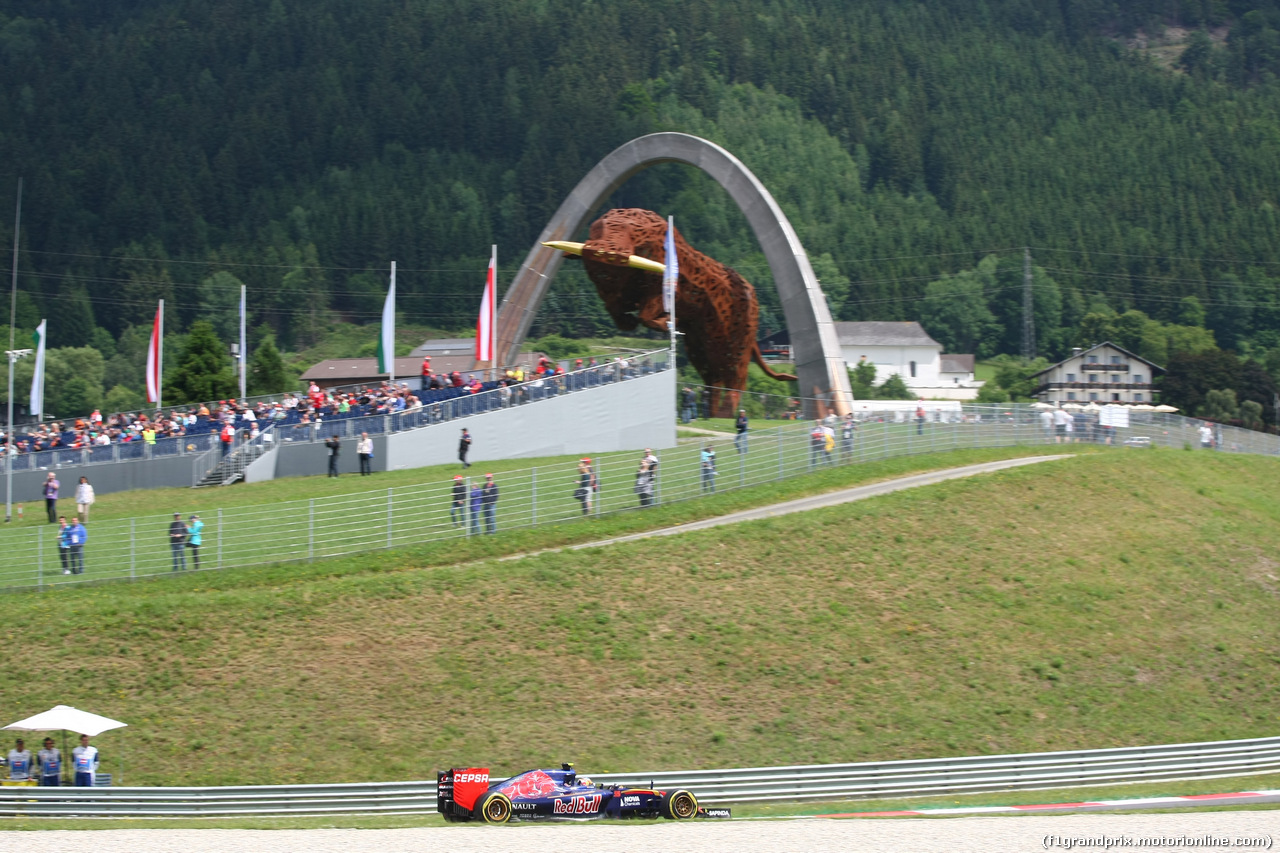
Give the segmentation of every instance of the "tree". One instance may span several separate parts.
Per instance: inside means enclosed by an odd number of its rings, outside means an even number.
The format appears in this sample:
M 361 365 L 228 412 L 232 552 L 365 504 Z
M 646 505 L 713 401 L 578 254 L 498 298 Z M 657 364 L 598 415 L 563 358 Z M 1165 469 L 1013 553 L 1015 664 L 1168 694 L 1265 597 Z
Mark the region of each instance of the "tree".
M 988 306 L 983 275 L 971 271 L 965 271 L 928 284 L 918 314 L 922 326 L 950 353 L 973 353 L 981 360 L 996 354 L 1004 330 Z
M 197 290 L 200 317 L 210 322 L 219 338 L 225 341 L 239 340 L 239 308 L 241 280 L 227 271 L 219 271 L 201 281 Z
M 1206 393 L 1204 402 L 1197 412 L 1198 416 L 1220 422 L 1227 422 L 1236 419 L 1239 409 L 1234 390 L 1228 389 L 1213 389 Z
M 1263 429 L 1263 406 L 1254 400 L 1245 400 L 1240 404 L 1239 411 L 1239 415 L 1242 425 L 1248 429 L 1259 430 Z
M 912 400 L 917 398 L 916 394 L 911 391 L 899 374 L 894 373 L 875 389 L 875 398 L 887 400 Z
M 1164 402 L 1177 406 L 1187 413 L 1198 411 L 1205 403 L 1207 393 L 1213 389 L 1233 389 L 1238 386 L 1241 374 L 1241 362 L 1232 354 L 1219 349 L 1199 354 L 1181 354 L 1171 357 L 1165 373 L 1160 382 L 1161 398 Z
M 174 402 L 193 402 L 210 401 L 236 395 L 238 383 L 232 369 L 229 353 L 215 334 L 210 323 L 201 319 L 192 324 L 182 349 L 177 368 L 173 373 L 165 390 L 165 397 Z
M 272 337 L 266 337 L 255 347 L 250 360 L 248 382 L 251 394 L 274 394 L 286 391 L 287 379 L 283 362 Z
M 848 371 L 854 399 L 869 399 L 873 397 L 873 388 L 876 376 L 876 368 L 874 364 L 864 358 L 860 359 L 857 365 Z

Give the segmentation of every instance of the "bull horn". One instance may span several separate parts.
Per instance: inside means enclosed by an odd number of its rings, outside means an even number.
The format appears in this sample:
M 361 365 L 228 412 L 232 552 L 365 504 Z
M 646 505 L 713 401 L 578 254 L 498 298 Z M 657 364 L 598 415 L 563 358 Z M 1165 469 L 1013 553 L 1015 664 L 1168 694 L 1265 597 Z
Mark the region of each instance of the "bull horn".
M 630 255 L 625 264 L 630 267 L 658 273 L 665 273 L 665 266 L 661 263 L 635 255 Z M 562 251 L 568 254 L 582 256 L 585 243 L 566 241 L 548 241 L 541 244 L 547 247 Z

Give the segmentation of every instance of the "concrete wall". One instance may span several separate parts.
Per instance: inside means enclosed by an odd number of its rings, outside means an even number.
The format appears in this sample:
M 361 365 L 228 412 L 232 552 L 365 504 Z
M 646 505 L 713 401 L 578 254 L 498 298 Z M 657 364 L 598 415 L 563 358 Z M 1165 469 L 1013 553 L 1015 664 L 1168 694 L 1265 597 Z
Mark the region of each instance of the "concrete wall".
M 671 370 L 535 403 L 491 412 L 458 421 L 388 436 L 386 459 L 393 470 L 456 462 L 459 436 L 465 425 L 474 439 L 468 459 L 473 462 L 567 454 L 584 454 L 649 447 L 662 448 L 676 446 L 674 408 L 676 373 Z
M 13 476 L 13 499 L 15 503 L 39 502 L 43 511 L 41 488 L 49 470 L 53 470 L 60 483 L 61 505 L 74 512 L 74 491 L 81 475 L 86 476 L 98 495 L 144 488 L 171 487 L 191 487 L 193 456 L 174 456 L 154 459 L 94 465 L 65 465 L 57 468 L 28 471 L 14 471 Z
M 328 472 L 328 449 L 323 443 L 326 436 L 322 428 L 316 436 L 316 441 L 298 442 L 283 442 L 274 454 L 276 459 L 275 478 L 288 477 L 322 475 Z M 359 474 L 359 462 L 356 450 L 357 437 L 343 439 L 340 447 L 338 471 L 340 475 Z M 387 435 L 372 435 L 374 454 L 371 466 L 372 471 L 387 471 Z

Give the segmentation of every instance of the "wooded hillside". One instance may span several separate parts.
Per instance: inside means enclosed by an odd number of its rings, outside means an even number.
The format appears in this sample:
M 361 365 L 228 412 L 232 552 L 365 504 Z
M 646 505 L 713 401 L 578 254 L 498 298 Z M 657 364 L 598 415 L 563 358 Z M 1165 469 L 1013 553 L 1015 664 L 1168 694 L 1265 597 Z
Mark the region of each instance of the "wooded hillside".
M 1207 326 L 1217 344 L 1263 360 L 1280 346 L 1280 84 L 1280 3 L 1237 0 L 939 0 L 927 4 L 874 0 L 535 0 L 365 2 L 252 0 L 65 0 L 32 6 L 0 1 L 0 200 L 25 176 L 19 321 L 27 328 L 49 315 L 52 346 L 95 345 L 108 363 L 105 387 L 141 385 L 137 329 L 164 297 L 175 333 L 205 316 L 226 339 L 241 281 L 248 284 L 253 323 L 289 351 L 315 342 L 334 321 L 371 322 L 379 312 L 389 260 L 398 261 L 403 321 L 452 329 L 472 324 L 490 243 L 497 243 L 507 280 L 566 191 L 609 150 L 642 133 L 667 129 L 697 133 L 727 146 L 761 177 L 793 219 L 840 319 L 927 319 L 931 330 L 972 327 L 961 310 L 977 309 L 982 333 L 970 349 L 988 354 L 1018 350 L 1022 247 L 1030 245 L 1036 270 L 1037 330 L 1043 355 L 1055 356 L 1132 308 L 1162 325 Z M 766 266 L 733 204 L 699 172 L 674 165 L 652 169 L 628 184 L 613 202 L 671 212 L 695 245 L 735 266 L 762 288 L 765 328 L 782 325 Z M 586 335 L 609 325 L 588 282 L 563 274 L 534 331 Z M 0 240 L 12 244 L 12 216 L 4 213 Z

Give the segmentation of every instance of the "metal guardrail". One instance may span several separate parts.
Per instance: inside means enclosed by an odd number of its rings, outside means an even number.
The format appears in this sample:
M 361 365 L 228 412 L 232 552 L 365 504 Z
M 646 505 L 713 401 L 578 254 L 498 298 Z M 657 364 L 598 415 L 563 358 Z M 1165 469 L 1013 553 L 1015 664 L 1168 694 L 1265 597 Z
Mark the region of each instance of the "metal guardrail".
M 704 804 L 899 797 L 1212 778 L 1280 771 L 1280 737 L 1243 740 L 1022 754 L 840 764 L 643 773 L 591 774 L 597 783 L 692 789 Z M 72 817 L 327 815 L 331 814 L 434 814 L 437 791 L 434 780 L 396 783 L 170 788 L 0 788 L 0 816 Z

